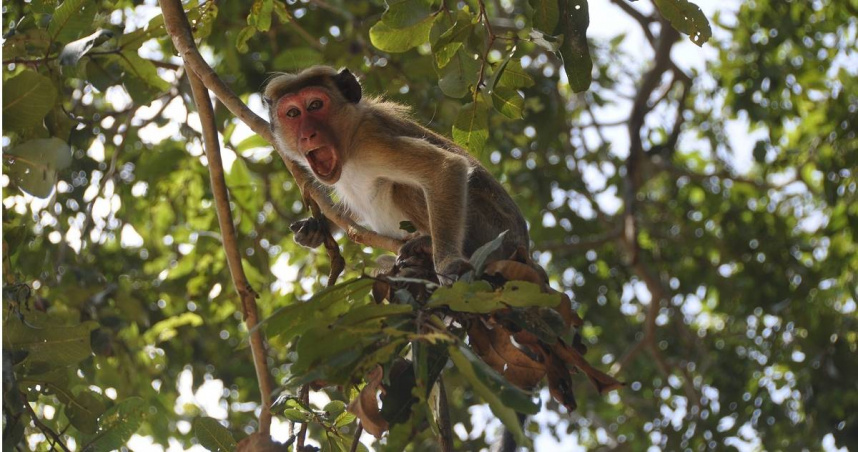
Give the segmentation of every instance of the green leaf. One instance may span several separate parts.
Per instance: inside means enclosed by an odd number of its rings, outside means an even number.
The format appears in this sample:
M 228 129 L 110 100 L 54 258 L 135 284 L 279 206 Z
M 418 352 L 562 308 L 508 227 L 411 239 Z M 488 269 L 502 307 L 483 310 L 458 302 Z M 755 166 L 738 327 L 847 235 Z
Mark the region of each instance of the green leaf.
M 30 55 L 45 55 L 52 43 L 50 36 L 45 29 L 30 29 L 26 30 L 17 30 L 15 34 L 7 37 L 2 46 L 2 56 L 4 60 L 7 59 L 24 58 Z
M 74 65 L 87 53 L 95 46 L 102 43 L 114 35 L 112 31 L 104 29 L 100 29 L 90 35 L 67 44 L 62 50 L 59 57 L 59 61 L 61 65 Z
M 462 107 L 453 127 L 453 137 L 456 142 L 470 151 L 471 153 L 479 155 L 483 150 L 488 137 L 488 115 L 486 103 L 478 100 Z
M 433 12 L 431 8 L 434 2 L 426 0 L 390 0 L 386 2 L 387 8 L 381 19 L 384 22 L 390 27 L 400 29 L 411 27 L 420 24 Z
M 326 416 L 332 419 L 336 419 L 338 417 L 346 410 L 346 405 L 344 401 L 335 400 L 326 404 L 323 408 Z
M 511 54 L 507 62 L 499 69 L 500 75 L 497 76 L 497 82 L 496 86 L 500 86 L 513 89 L 533 87 L 534 83 L 533 78 L 522 68 L 520 58 L 513 58 Z
M 239 32 L 236 37 L 236 41 L 235 46 L 239 53 L 246 53 L 249 51 L 249 47 L 247 43 L 257 32 L 256 28 L 250 25 L 249 25 L 242 28 Z
M 280 71 L 291 71 L 303 69 L 315 65 L 322 64 L 324 61 L 323 55 L 314 49 L 306 47 L 298 47 L 283 50 L 274 58 L 273 67 Z
M 457 98 L 462 98 L 471 91 L 471 87 L 476 85 L 479 79 L 480 63 L 474 58 L 466 53 L 463 49 L 459 49 L 455 54 L 447 65 L 440 69 L 439 74 L 439 86 L 444 94 L 450 97 Z
M 491 91 L 491 97 L 494 108 L 507 117 L 511 119 L 520 119 L 522 116 L 524 105 L 524 98 L 518 91 L 503 87 L 498 87 Z
M 274 4 L 273 0 L 256 0 L 251 8 L 251 12 L 247 19 L 247 23 L 250 25 L 254 25 L 257 30 L 264 32 L 266 32 L 270 29 L 272 20 L 272 13 L 274 8 Z
M 12 320 L 5 323 L 2 331 L 4 348 L 13 351 L 27 351 L 27 356 L 23 362 L 24 367 L 36 367 L 48 369 L 73 365 L 91 356 L 90 333 L 98 327 L 97 322 L 89 321 L 72 327 L 58 326 L 54 323 L 37 322 L 35 327 L 18 320 Z M 47 315 L 43 319 L 48 320 Z
M 433 293 L 426 307 L 435 308 L 446 306 L 455 311 L 484 314 L 509 307 L 553 307 L 558 305 L 561 300 L 561 295 L 557 293 L 550 294 L 542 292 L 538 285 L 522 281 L 509 281 L 500 289 L 495 291 L 487 281 L 478 281 L 470 283 L 462 281 L 458 281 L 449 287 L 440 287 Z
M 377 304 L 374 303 L 356 307 L 351 309 L 337 320 L 334 325 L 339 326 L 346 326 L 355 325 L 372 320 L 380 319 L 392 316 L 408 314 L 412 312 L 413 308 L 409 305 L 391 304 Z
M 68 42 L 73 40 L 80 36 L 83 32 L 90 30 L 97 7 L 90 0 L 66 0 L 58 6 L 52 16 L 48 28 L 48 32 L 55 41 L 62 42 Z
M 192 328 L 202 325 L 204 322 L 202 317 L 195 313 L 191 312 L 185 312 L 185 313 L 159 321 L 143 334 L 143 339 L 146 344 L 155 344 L 173 339 L 178 333 L 178 328 L 188 325 Z
M 73 397 L 61 391 L 56 391 L 57 396 L 66 406 L 66 414 L 71 424 L 80 431 L 87 434 L 95 434 L 98 428 L 98 418 L 105 412 L 106 408 L 101 399 L 94 393 L 88 390 L 83 390 L 78 396 Z
M 270 148 L 271 144 L 260 135 L 253 134 L 243 140 L 235 146 L 234 150 L 239 153 L 241 153 L 250 149 L 261 148 Z
M 19 74 L 3 82 L 3 126 L 4 134 L 8 131 L 19 131 L 41 125 L 43 119 L 54 106 L 57 96 L 57 90 L 51 80 L 31 70 L 24 70 Z
M 663 17 L 669 21 L 676 30 L 689 35 L 692 42 L 699 46 L 701 46 L 711 38 L 712 34 L 708 19 L 705 16 L 702 11 L 697 5 L 686 0 L 655 0 L 654 3 Z
M 476 250 L 472 254 L 469 261 L 474 268 L 474 274 L 478 277 L 482 276 L 486 265 L 486 261 L 490 255 L 500 248 L 508 231 L 503 231 L 494 239 L 482 245 Z
M 97 452 L 102 451 L 106 452 L 118 449 L 128 441 L 140 427 L 145 418 L 146 405 L 143 399 L 139 397 L 129 397 L 110 409 L 101 416 L 100 430 L 89 444 L 84 446 L 82 450 Z
M 282 340 L 286 342 L 291 341 L 294 337 L 323 322 L 329 322 L 335 320 L 338 316 L 359 305 L 366 304 L 366 297 L 374 283 L 372 279 L 362 279 L 358 278 L 322 290 L 305 302 L 299 302 L 279 309 L 259 325 L 265 325 L 266 333 L 271 336 L 282 336 Z
M 474 27 L 474 17 L 466 11 L 459 9 L 455 24 L 442 33 L 434 39 L 430 33 L 430 39 L 432 39 L 432 49 L 435 56 L 435 61 L 438 68 L 443 68 L 449 63 L 458 50 L 462 48 L 465 42 L 470 36 Z M 436 20 L 433 32 L 437 32 L 438 25 L 444 24 L 443 20 Z
M 529 394 L 514 386 L 479 358 L 471 349 L 464 345 L 448 347 L 451 359 L 456 367 L 471 385 L 476 393 L 488 403 L 493 413 L 499 418 L 516 440 L 519 446 L 530 447 L 530 440 L 525 436 L 517 417 L 516 411 L 528 414 L 537 414 L 539 406 Z
M 69 166 L 71 162 L 71 150 L 65 142 L 57 138 L 31 140 L 14 147 L 6 153 L 5 157 L 11 161 L 7 174 L 18 187 L 34 196 L 45 198 L 50 195 L 57 180 L 57 172 Z
M 550 32 L 554 30 L 559 19 L 559 13 L 558 0 L 527 0 L 533 10 L 533 14 L 531 19 L 534 28 L 547 32 Z
M 402 0 L 389 3 L 388 8 L 379 22 L 372 26 L 370 30 L 370 40 L 373 45 L 380 50 L 392 53 L 402 53 L 428 41 L 431 28 L 435 19 L 428 2 L 420 0 Z
M 195 436 L 201 445 L 210 451 L 215 452 L 223 451 L 224 452 L 230 452 L 236 450 L 237 444 L 229 430 L 222 425 L 215 419 L 208 417 L 197 417 L 193 423 L 193 430 Z
M 586 36 L 586 31 L 589 25 L 589 19 L 588 4 L 586 0 L 561 0 L 563 6 L 561 10 L 561 19 L 559 27 L 564 36 L 560 51 L 570 86 L 574 92 L 586 91 L 590 86 L 592 79 L 592 70 L 593 66 Z
M 129 94 L 136 103 L 141 104 L 147 104 L 158 95 L 167 91 L 171 85 L 158 75 L 156 66 L 150 61 L 142 58 L 134 51 L 124 51 L 119 56 L 118 63 L 125 71 L 124 84 Z

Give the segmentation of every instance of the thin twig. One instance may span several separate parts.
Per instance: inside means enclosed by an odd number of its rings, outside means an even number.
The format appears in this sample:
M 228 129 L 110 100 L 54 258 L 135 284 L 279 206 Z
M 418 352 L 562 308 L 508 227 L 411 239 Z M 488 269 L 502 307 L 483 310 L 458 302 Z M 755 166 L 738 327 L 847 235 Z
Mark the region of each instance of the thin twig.
M 62 450 L 66 452 L 70 452 L 69 448 L 64 444 L 59 435 L 43 423 L 40 420 L 30 404 L 25 399 L 24 405 L 30 414 L 33 422 L 35 426 L 41 430 L 46 436 L 50 436 L 54 441 L 54 444 L 59 446 Z
M 296 447 L 296 451 L 303 451 L 305 443 L 308 426 L 308 422 L 303 422 L 298 434 Z M 301 388 L 299 392 L 299 399 L 305 406 L 309 406 L 309 385 L 305 383 Z
M 360 438 L 363 432 L 362 424 L 360 421 L 357 423 L 357 427 L 354 435 L 352 444 L 350 448 L 350 452 L 356 452 L 360 443 Z
M 207 160 L 223 244 L 229 269 L 237 292 L 241 300 L 243 315 L 247 328 L 250 332 L 250 343 L 261 396 L 262 408 L 259 417 L 259 434 L 268 435 L 270 430 L 271 414 L 269 409 L 271 401 L 272 383 L 266 359 L 266 351 L 262 331 L 256 327 L 258 323 L 258 309 L 255 300 L 258 296 L 249 283 L 242 267 L 241 256 L 229 203 L 229 197 L 225 182 L 223 165 L 221 157 L 213 108 L 207 90 L 198 77 L 192 72 L 187 73 L 203 130 L 204 146 Z

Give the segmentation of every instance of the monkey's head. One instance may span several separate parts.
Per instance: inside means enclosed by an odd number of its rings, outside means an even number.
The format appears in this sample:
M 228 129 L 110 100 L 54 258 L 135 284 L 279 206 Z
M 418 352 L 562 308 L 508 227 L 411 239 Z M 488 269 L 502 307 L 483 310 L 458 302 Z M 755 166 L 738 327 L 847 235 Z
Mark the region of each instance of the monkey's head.
M 339 180 L 350 136 L 344 131 L 353 131 L 355 126 L 350 124 L 356 117 L 353 110 L 361 98 L 361 87 L 354 75 L 346 69 L 339 72 L 330 67 L 316 66 L 295 74 L 281 74 L 271 80 L 265 89 L 264 100 L 268 106 L 271 124 L 280 148 L 286 151 L 291 158 L 308 166 L 320 182 L 332 185 Z

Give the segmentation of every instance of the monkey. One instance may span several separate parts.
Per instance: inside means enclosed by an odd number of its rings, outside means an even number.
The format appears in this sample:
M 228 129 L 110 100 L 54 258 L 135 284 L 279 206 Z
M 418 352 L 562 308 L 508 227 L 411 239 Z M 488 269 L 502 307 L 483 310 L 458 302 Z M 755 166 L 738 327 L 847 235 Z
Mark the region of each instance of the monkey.
M 264 89 L 264 102 L 267 106 L 277 152 L 308 169 L 317 181 L 333 188 L 349 213 L 357 222 L 380 234 L 408 241 L 400 248 L 400 256 L 431 253 L 436 273 L 441 284 L 450 284 L 472 268 L 467 258 L 478 248 L 506 231 L 501 247 L 489 257 L 493 260 L 508 258 L 516 252 L 526 255 L 529 248 L 527 225 L 519 208 L 497 180 L 467 151 L 450 140 L 417 123 L 403 105 L 378 98 L 364 97 L 360 83 L 348 69 L 338 70 L 327 66 L 314 66 L 297 73 L 282 73 L 273 77 Z M 311 248 L 319 246 L 323 241 L 317 221 L 311 218 L 292 224 L 296 242 Z M 402 221 L 409 221 L 417 230 L 416 236 L 400 228 Z

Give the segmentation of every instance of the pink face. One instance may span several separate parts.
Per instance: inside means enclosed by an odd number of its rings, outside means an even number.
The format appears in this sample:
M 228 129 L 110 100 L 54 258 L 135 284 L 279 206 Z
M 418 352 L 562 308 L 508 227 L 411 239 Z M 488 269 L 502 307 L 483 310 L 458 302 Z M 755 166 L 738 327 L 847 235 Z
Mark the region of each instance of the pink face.
M 318 87 L 307 87 L 295 93 L 286 94 L 277 101 L 276 110 L 277 119 L 285 135 L 290 141 L 289 145 L 305 158 L 318 179 L 323 182 L 333 184 L 339 179 L 342 168 L 340 161 L 338 147 L 338 141 L 329 124 L 331 113 L 330 98 L 325 89 Z

